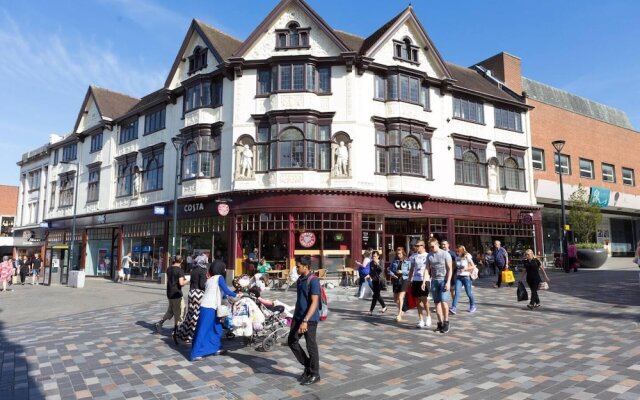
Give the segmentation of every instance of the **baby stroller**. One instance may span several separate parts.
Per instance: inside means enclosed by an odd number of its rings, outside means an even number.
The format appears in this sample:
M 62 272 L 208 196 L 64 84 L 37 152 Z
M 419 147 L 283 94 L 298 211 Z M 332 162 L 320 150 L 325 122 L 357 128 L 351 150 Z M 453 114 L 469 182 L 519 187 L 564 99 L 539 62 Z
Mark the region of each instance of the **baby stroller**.
M 261 347 L 263 351 L 269 351 L 274 345 L 288 336 L 292 318 L 292 307 L 278 301 L 272 301 L 260 297 L 260 292 L 259 288 L 255 287 L 249 290 L 249 297 L 253 299 L 265 317 L 262 328 L 256 337 L 257 340 L 261 340 Z

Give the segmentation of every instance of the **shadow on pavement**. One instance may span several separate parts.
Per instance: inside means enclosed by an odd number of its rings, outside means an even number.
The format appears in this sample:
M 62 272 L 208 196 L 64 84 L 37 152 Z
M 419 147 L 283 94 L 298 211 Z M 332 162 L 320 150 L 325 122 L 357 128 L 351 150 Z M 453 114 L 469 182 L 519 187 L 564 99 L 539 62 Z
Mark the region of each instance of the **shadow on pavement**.
M 256 355 L 251 355 L 233 352 L 229 352 L 227 356 L 251 368 L 254 373 L 261 373 L 273 375 L 293 377 L 298 377 L 299 374 L 292 373 L 275 367 L 278 361 Z M 294 359 L 293 353 L 290 358 Z
M 40 389 L 33 377 L 29 376 L 29 368 L 26 356 L 26 352 L 25 348 L 16 342 L 12 342 L 6 335 L 4 327 L 4 323 L 0 320 L 0 360 L 0 399 L 4 400 L 25 399 L 44 399 L 45 395 Z M 0 309 L 0 314 L 5 310 Z

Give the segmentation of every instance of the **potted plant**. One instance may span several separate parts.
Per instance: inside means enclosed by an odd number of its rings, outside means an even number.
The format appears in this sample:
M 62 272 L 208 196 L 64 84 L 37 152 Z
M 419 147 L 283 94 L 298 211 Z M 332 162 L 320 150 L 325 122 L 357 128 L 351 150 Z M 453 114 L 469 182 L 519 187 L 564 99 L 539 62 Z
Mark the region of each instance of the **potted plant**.
M 595 241 L 595 234 L 598 226 L 602 220 L 602 216 L 599 204 L 590 203 L 587 189 L 579 183 L 578 189 L 569 197 L 569 210 L 568 221 L 574 234 L 575 242 L 576 240 L 577 256 L 581 267 L 586 268 L 598 268 L 606 262 L 608 254 L 603 245 Z

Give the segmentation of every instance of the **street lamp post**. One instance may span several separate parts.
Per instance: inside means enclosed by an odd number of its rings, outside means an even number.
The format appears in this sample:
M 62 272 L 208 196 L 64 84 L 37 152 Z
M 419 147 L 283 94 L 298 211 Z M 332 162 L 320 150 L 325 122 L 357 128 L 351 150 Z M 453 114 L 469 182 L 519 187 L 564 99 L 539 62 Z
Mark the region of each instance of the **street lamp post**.
M 74 165 L 76 168 L 75 175 L 74 198 L 73 208 L 72 225 L 72 236 L 70 245 L 69 256 L 69 270 L 75 270 L 74 267 L 75 262 L 74 257 L 74 251 L 76 236 L 76 222 L 77 204 L 77 200 L 79 188 L 78 187 L 80 168 L 79 163 L 76 163 L 68 161 L 62 161 L 59 163 L 64 164 Z M 68 276 L 68 270 L 67 272 L 67 278 Z
M 173 213 L 172 236 L 172 242 L 170 252 L 171 257 L 176 255 L 177 222 L 177 216 L 178 194 L 178 185 L 180 181 L 180 171 L 181 151 L 183 143 L 183 139 L 178 136 L 171 138 L 171 140 L 176 150 L 176 162 L 175 175 L 174 196 Z
M 558 170 L 560 186 L 560 193 L 562 230 L 561 252 L 563 256 L 562 266 L 563 270 L 567 271 L 568 261 L 567 244 L 566 221 L 565 205 L 564 200 L 563 180 L 563 176 L 561 161 L 561 152 L 565 144 L 565 140 L 556 140 L 552 142 L 552 144 L 556 151 L 556 155 L 558 164 Z

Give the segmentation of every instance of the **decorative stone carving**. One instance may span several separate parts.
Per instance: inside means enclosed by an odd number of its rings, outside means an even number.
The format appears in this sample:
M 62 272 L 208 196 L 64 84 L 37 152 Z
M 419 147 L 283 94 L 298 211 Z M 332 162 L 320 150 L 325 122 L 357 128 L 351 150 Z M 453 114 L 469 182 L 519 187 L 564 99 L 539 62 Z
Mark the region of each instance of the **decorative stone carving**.
M 351 166 L 352 164 L 352 143 L 348 135 L 343 132 L 335 134 L 331 144 L 332 168 L 331 176 L 335 178 L 350 178 L 352 170 Z
M 133 169 L 132 186 L 132 198 L 138 198 L 140 194 L 141 190 L 141 181 L 142 183 L 141 171 L 139 167 L 134 165 Z
M 303 174 L 299 173 L 279 173 L 278 176 L 278 180 L 279 184 L 285 184 L 283 185 L 292 184 L 302 184 L 303 182 Z
M 498 161 L 493 157 L 488 164 L 488 188 L 489 194 L 500 194 L 500 186 L 498 168 Z
M 253 180 L 255 177 L 255 159 L 254 155 L 256 150 L 255 146 L 250 138 L 246 138 L 241 140 L 235 145 L 236 157 L 235 156 L 236 162 L 235 174 L 236 180 Z
M 343 176 L 348 175 L 348 171 L 349 151 L 345 145 L 344 141 L 340 141 L 340 142 L 335 152 L 336 153 L 335 162 L 335 176 Z

